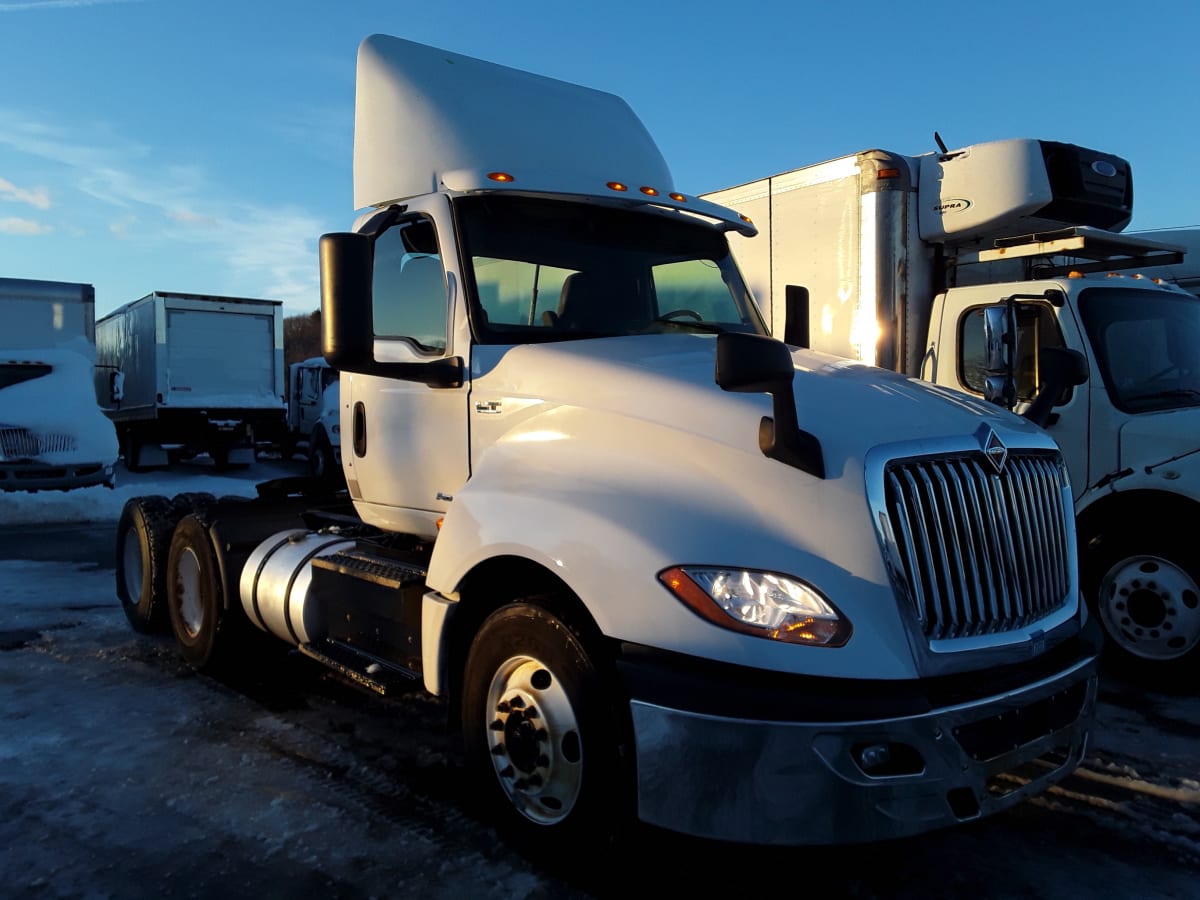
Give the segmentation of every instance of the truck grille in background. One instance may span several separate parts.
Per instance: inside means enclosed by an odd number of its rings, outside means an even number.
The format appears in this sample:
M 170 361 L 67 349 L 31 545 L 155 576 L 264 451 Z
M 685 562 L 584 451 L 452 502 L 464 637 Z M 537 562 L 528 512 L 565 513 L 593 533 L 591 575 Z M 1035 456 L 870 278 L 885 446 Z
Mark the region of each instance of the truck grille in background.
M 894 462 L 885 471 L 887 513 L 917 615 L 927 639 L 948 639 L 1006 631 L 1022 627 L 1062 607 L 1068 599 L 1070 580 L 1067 521 L 1063 498 L 1065 475 L 1054 456 L 1011 454 L 1002 473 L 997 474 L 980 455 Z
M 77 448 L 76 438 L 71 434 L 52 433 L 36 434 L 23 427 L 0 426 L 0 457 L 11 459 L 28 459 L 51 453 L 64 452 L 74 452 Z

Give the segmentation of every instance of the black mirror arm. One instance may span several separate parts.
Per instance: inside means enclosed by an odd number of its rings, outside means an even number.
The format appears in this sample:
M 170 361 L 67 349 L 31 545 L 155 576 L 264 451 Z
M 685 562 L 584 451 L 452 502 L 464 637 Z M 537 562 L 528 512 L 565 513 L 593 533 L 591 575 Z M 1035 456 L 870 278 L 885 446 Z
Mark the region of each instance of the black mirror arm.
M 789 383 L 785 388 L 776 389 L 773 393 L 773 417 L 762 417 L 759 429 L 759 446 L 764 455 L 822 479 L 826 478 L 821 445 L 815 435 L 799 428 L 792 387 Z

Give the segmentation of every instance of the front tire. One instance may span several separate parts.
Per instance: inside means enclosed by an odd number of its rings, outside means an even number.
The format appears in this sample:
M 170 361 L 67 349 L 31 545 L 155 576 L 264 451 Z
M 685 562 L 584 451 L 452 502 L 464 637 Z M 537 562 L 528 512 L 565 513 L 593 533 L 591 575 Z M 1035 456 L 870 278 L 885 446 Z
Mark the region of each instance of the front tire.
M 1190 677 L 1200 666 L 1200 567 L 1169 540 L 1127 539 L 1115 542 L 1085 562 L 1084 589 L 1106 633 L 1111 661 L 1128 674 L 1157 682 L 1163 688 L 1192 685 Z
M 547 610 L 525 601 L 504 606 L 486 619 L 472 641 L 465 668 L 461 709 L 466 761 L 487 814 L 500 831 L 522 849 L 539 854 L 563 854 L 586 847 L 591 854 L 612 846 L 629 816 L 620 766 L 621 727 L 603 678 L 580 633 Z
M 133 497 L 125 503 L 118 521 L 116 545 L 116 582 L 117 594 L 126 617 L 135 631 L 148 634 L 167 632 L 169 624 L 165 602 L 166 592 L 166 566 L 171 539 L 176 520 L 170 499 L 160 495 Z

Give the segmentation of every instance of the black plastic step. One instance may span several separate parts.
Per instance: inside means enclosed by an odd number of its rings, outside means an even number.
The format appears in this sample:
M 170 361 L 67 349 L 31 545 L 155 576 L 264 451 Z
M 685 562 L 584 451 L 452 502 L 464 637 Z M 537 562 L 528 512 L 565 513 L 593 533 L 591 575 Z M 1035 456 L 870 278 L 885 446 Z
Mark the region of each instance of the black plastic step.
M 389 588 L 400 588 L 423 583 L 427 572 L 426 568 L 416 564 L 387 559 L 355 550 L 348 550 L 316 558 L 312 562 L 313 568 L 321 568 L 373 582 Z

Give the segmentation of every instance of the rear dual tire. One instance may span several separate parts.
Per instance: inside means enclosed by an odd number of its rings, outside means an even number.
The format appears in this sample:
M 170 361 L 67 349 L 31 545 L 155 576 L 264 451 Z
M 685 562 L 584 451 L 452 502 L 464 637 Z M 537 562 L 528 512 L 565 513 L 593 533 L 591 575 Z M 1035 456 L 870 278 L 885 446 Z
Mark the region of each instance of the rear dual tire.
M 166 587 L 167 609 L 171 629 L 184 660 L 193 668 L 202 671 L 224 671 L 237 661 L 240 630 L 239 607 L 226 609 L 221 574 L 216 552 L 209 533 L 209 524 L 203 513 L 188 513 L 179 520 L 172 535 L 166 569 Z

